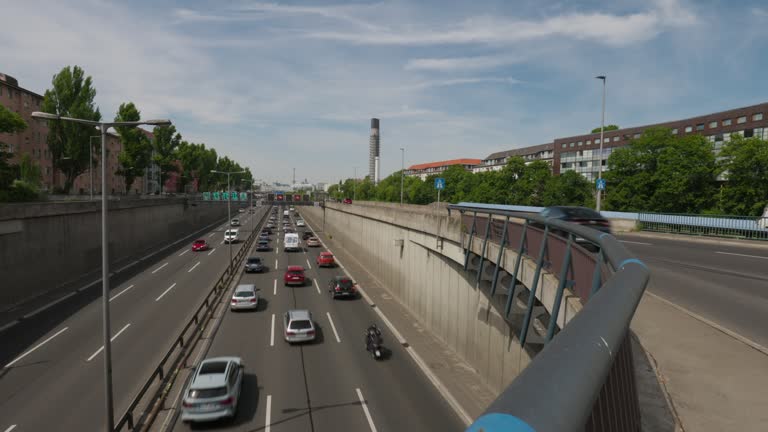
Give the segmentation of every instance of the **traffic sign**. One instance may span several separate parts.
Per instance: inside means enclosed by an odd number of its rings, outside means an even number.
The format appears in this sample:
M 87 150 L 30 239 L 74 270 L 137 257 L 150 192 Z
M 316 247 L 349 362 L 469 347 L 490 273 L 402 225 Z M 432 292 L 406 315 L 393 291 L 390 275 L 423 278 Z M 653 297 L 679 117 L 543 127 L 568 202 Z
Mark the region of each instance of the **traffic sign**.
M 235 191 L 231 192 L 230 191 L 230 196 L 231 200 L 236 201 L 238 200 L 238 192 L 233 192 Z
M 434 183 L 434 187 L 439 190 L 445 189 L 445 179 L 443 178 L 435 178 Z
M 240 201 L 247 201 L 248 197 L 248 196 L 246 192 L 241 192 L 240 195 Z
M 214 192 L 213 195 L 213 199 L 219 201 L 217 200 L 221 200 L 220 192 Z
M 599 178 L 596 180 L 596 184 L 597 190 L 601 190 L 601 191 L 606 189 L 606 180 L 603 178 Z

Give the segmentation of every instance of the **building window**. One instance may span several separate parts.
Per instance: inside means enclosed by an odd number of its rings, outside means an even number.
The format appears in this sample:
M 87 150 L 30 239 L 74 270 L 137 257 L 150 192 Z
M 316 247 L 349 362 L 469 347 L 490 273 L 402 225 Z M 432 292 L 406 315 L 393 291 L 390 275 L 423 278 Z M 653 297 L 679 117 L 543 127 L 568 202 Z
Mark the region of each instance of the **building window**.
M 713 121 L 709 123 L 709 127 L 710 129 L 718 127 L 717 126 L 717 121 Z
M 727 119 L 722 121 L 722 126 L 730 126 L 732 124 L 732 120 L 731 119 Z
M 586 143 L 586 145 L 591 145 L 591 140 L 587 140 Z
M 598 138 L 596 139 L 595 140 L 595 144 L 600 144 L 601 142 L 602 141 Z
M 613 136 L 613 142 L 617 142 L 621 139 L 620 138 L 619 136 L 615 136 L 614 138 Z
M 576 143 L 572 142 L 570 144 L 569 142 L 569 147 L 573 148 L 575 145 L 575 144 Z
M 701 123 L 696 125 L 696 130 L 699 131 L 703 131 L 704 129 L 704 123 Z
M 758 121 L 763 120 L 763 113 L 757 113 L 752 116 L 752 120 L 754 121 Z
M 567 146 L 567 144 L 566 143 L 562 143 L 561 148 L 566 148 Z
M 743 136 L 746 138 L 749 138 L 754 136 L 754 130 L 752 129 L 745 129 L 744 132 Z
M 635 133 L 633 136 L 634 139 L 637 139 L 641 137 L 641 134 L 639 133 Z
M 686 126 L 684 130 L 687 134 L 688 133 L 692 132 L 693 128 L 692 126 Z
M 578 141 L 577 145 L 580 147 L 583 146 L 583 141 Z
M 742 116 L 737 118 L 737 124 L 741 124 L 746 123 L 746 116 Z
M 677 135 L 678 134 L 678 130 L 677 128 L 673 128 L 671 133 L 674 135 Z

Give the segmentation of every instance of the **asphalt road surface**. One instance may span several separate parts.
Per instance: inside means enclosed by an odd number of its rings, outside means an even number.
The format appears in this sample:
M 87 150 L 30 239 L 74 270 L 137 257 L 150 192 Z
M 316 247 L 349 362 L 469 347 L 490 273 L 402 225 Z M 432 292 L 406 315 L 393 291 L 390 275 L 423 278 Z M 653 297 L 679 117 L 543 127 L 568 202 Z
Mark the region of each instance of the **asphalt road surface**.
M 651 271 L 651 279 L 648 290 L 699 315 L 764 346 L 768 346 L 768 248 L 750 246 L 747 241 L 742 244 L 723 244 L 694 242 L 682 237 L 663 237 L 625 234 L 617 236 L 630 251 L 647 264 Z
M 327 285 L 332 276 L 344 274 L 341 268 L 317 268 L 316 258 L 325 247 L 307 248 L 302 240 L 303 251 L 286 253 L 282 248 L 284 232 L 282 228 L 272 236 L 272 251 L 252 253 L 263 258 L 269 269 L 262 274 L 243 274 L 241 283 L 254 283 L 261 293 L 260 308 L 254 312 L 227 311 L 205 357 L 240 356 L 245 366 L 245 377 L 237 414 L 234 419 L 207 424 L 184 424 L 177 418 L 172 427 L 174 431 L 218 429 L 242 431 L 419 431 L 459 431 L 465 428 L 458 417 L 362 298 L 333 300 L 327 290 Z M 282 314 L 292 308 L 310 309 L 318 331 L 318 339 L 312 343 L 290 346 L 282 337 Z M 366 351 L 364 345 L 364 331 L 373 322 L 382 329 L 385 347 L 390 351 L 384 360 L 376 361 Z M 288 265 L 304 266 L 308 282 L 302 287 L 284 287 L 283 275 Z M 300 235 L 305 228 L 297 228 Z
M 93 287 L 56 304 L 0 333 L 0 431 L 89 431 L 104 430 L 104 388 L 103 373 L 101 284 Z M 122 414 L 225 268 L 229 258 L 228 245 L 222 243 L 225 223 L 200 236 L 212 245 L 209 251 L 191 252 L 191 241 L 155 259 L 150 265 L 130 277 L 115 283 L 111 290 L 111 316 L 114 401 L 116 420 Z M 259 217 L 263 210 L 259 209 L 255 215 L 241 214 L 240 241 L 232 246 L 234 256 L 251 228 L 251 219 Z

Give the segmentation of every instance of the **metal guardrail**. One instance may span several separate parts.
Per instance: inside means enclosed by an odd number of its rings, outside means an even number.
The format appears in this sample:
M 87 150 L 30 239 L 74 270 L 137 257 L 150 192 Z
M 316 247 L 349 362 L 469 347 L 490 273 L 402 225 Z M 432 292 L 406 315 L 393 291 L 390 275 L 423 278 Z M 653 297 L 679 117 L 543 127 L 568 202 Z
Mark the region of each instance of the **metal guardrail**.
M 150 389 L 158 380 L 161 385 L 168 375 L 167 372 L 172 371 L 183 357 L 190 344 L 185 345 L 185 341 L 190 341 L 201 333 L 204 324 L 211 315 L 214 307 L 233 279 L 239 272 L 240 268 L 238 264 L 248 252 L 258 234 L 259 230 L 253 230 L 233 259 L 214 284 L 211 290 L 189 320 L 138 393 L 133 399 L 123 415 L 116 424 L 114 431 L 121 431 L 126 427 L 130 430 L 134 430 L 141 421 L 137 422 L 134 415 L 137 408 Z M 150 399 L 147 408 L 151 406 L 162 390 L 162 386 L 157 389 Z M 264 207 L 264 213 L 257 225 L 261 225 L 268 214 L 268 207 Z M 141 412 L 140 419 L 147 412 Z M 175 352 L 176 356 L 171 360 L 171 357 Z M 190 335 L 186 332 L 191 329 Z
M 467 430 L 474 432 L 512 431 L 541 432 L 624 431 L 640 432 L 639 413 L 628 334 L 629 325 L 649 279 L 649 271 L 643 263 L 635 258 L 611 235 L 582 226 L 542 217 L 538 215 L 464 204 L 449 206 L 449 210 L 460 211 L 463 217 L 472 214 L 466 249 L 465 268 L 469 265 L 473 239 L 482 231 L 484 244 L 489 240 L 490 225 L 503 222 L 503 235 L 499 238 L 502 251 L 509 243 L 518 247 L 505 309 L 501 315 L 508 318 L 523 254 L 536 261 L 536 268 L 519 339 L 524 346 L 528 335 L 538 281 L 550 249 L 564 245 L 560 261 L 559 281 L 543 348 L 513 382 Z M 568 280 L 569 270 L 573 275 L 574 256 L 584 248 L 574 245 L 577 239 L 581 242 L 585 240 L 599 248 L 593 256 L 595 264 L 589 290 L 576 280 L 576 290 L 585 306 L 555 335 L 557 316 L 566 286 L 573 288 L 573 280 Z M 491 297 L 497 292 L 498 265 L 491 280 Z M 532 239 L 540 240 L 538 248 L 528 246 Z M 523 220 L 522 225 L 509 220 Z M 478 271 L 482 273 L 483 257 Z M 603 277 L 604 269 L 609 277 Z
M 647 231 L 709 236 L 720 237 L 726 237 L 755 240 L 768 240 L 768 217 L 756 217 L 724 215 L 706 215 L 672 214 L 638 213 L 638 221 L 642 230 Z

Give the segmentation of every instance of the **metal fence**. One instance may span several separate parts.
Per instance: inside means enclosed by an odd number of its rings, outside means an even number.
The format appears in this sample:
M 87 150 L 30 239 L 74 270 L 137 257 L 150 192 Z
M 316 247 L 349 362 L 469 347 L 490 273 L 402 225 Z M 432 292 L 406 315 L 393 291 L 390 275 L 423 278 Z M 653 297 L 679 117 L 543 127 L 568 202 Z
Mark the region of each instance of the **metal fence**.
M 533 332 L 531 322 L 542 271 L 548 271 L 559 276 L 557 290 L 543 341 L 544 347 L 512 383 L 468 430 L 473 431 L 523 431 L 550 432 L 615 431 L 640 432 L 640 418 L 628 332 L 630 322 L 650 277 L 647 267 L 632 256 L 613 236 L 578 225 L 508 210 L 460 204 L 449 206 L 449 211 L 461 211 L 466 241 L 462 242 L 465 252 L 465 269 L 469 268 L 474 242 L 483 241 L 478 267 L 478 282 L 482 277 L 487 241 L 497 242 L 504 248 L 516 248 L 518 253 L 513 268 L 503 270 L 511 276 L 509 286 L 499 291 L 499 266 L 495 266 L 490 282 L 489 296 L 496 296 L 498 290 L 505 299 L 500 313 L 514 329 L 510 316 L 523 256 L 535 262 L 535 269 L 519 331 L 519 342 L 524 347 L 531 341 Z M 556 329 L 557 317 L 566 287 L 577 293 L 584 306 L 561 330 Z M 501 250 L 495 262 L 500 262 Z
M 673 233 L 693 235 L 735 238 L 757 240 L 768 240 L 768 217 L 753 217 L 726 215 L 709 215 L 671 214 L 637 213 L 640 230 L 648 231 Z
M 249 250 L 260 230 L 253 230 L 230 264 L 223 272 L 182 330 L 179 335 L 172 343 L 168 350 L 138 393 L 132 400 L 125 412 L 116 424 L 115 431 L 130 430 L 135 430 L 141 423 L 143 416 L 147 414 L 147 411 L 162 393 L 164 384 L 172 372 L 177 369 L 189 350 L 194 345 L 193 341 L 201 336 L 206 323 L 211 317 L 217 303 L 235 276 L 239 274 L 240 268 L 239 264 Z M 263 222 L 268 213 L 266 207 L 259 223 Z M 160 384 L 154 391 L 150 392 L 154 384 Z M 135 415 L 137 410 L 141 410 L 138 416 Z M 147 403 L 139 406 L 143 401 Z

